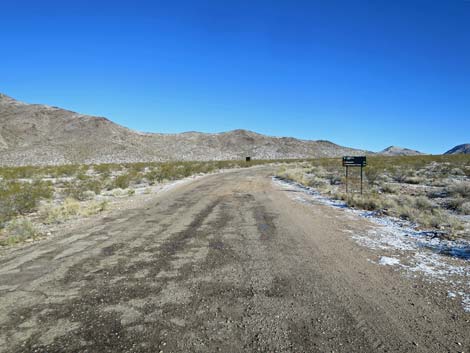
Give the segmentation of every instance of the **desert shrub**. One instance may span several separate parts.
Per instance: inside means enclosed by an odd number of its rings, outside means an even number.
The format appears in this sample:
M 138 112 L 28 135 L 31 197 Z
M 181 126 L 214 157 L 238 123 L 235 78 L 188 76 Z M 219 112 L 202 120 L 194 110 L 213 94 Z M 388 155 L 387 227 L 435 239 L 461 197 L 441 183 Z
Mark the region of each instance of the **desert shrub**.
M 81 171 L 76 175 L 76 179 L 80 181 L 84 181 L 88 179 L 89 177 L 82 171 Z
M 377 194 L 373 193 L 366 194 L 360 195 L 355 194 L 351 194 L 346 196 L 345 200 L 349 206 L 370 211 L 388 209 L 391 205 L 391 201 L 384 198 Z
M 456 211 L 458 212 L 462 206 L 465 201 L 466 200 L 460 197 L 455 197 L 457 198 L 452 198 L 448 199 L 446 203 L 446 207 L 451 210 Z
M 451 176 L 451 166 L 447 163 L 442 163 L 444 164 L 439 164 L 436 169 L 437 169 L 435 175 L 436 176 L 439 178 L 447 178 L 450 174 Z
M 47 168 L 47 172 L 50 176 L 57 177 L 62 177 L 73 176 L 79 174 L 79 172 L 84 170 L 88 166 L 72 165 L 59 165 L 61 166 L 49 167 Z
M 153 184 L 157 179 L 158 175 L 157 171 L 153 169 L 152 169 L 148 171 L 143 175 L 145 179 L 146 179 L 149 184 Z
M 397 208 L 393 210 L 394 214 L 399 217 L 407 220 L 414 221 L 418 218 L 419 214 L 418 210 L 417 210 L 409 205 L 405 204 L 401 203 L 403 204 L 398 204 Z
M 326 169 L 322 166 L 313 166 L 307 172 L 307 174 L 315 175 L 316 177 L 321 178 L 326 178 L 328 173 L 327 173 Z
M 402 168 L 397 168 L 393 170 L 391 174 L 393 179 L 397 182 L 400 183 L 404 183 L 409 176 L 410 178 L 410 170 L 406 170 Z
M 414 205 L 417 209 L 422 210 L 430 210 L 434 208 L 434 206 L 430 200 L 427 197 L 423 196 L 419 196 L 414 199 Z
M 42 173 L 42 168 L 38 167 L 26 166 L 20 167 L 14 167 L 0 168 L 0 176 L 4 179 L 12 180 L 19 179 L 31 179 L 40 176 Z
M 278 171 L 277 176 L 281 178 L 287 179 L 300 183 L 304 185 L 307 185 L 308 179 L 306 179 L 305 169 L 299 168 L 294 168 L 290 169 L 282 168 L 282 169 Z
M 116 188 L 125 189 L 129 187 L 131 178 L 129 174 L 127 172 L 116 177 L 111 185 L 112 185 L 112 189 Z
M 365 175 L 369 184 L 372 185 L 376 184 L 377 181 L 379 177 L 380 173 L 378 169 L 379 168 L 371 167 L 373 166 L 369 166 L 365 168 Z
M 112 165 L 108 164 L 102 164 L 98 165 L 94 165 L 93 167 L 93 170 L 97 173 L 106 178 L 110 176 L 113 169 Z
M 110 194 L 115 197 L 120 197 L 128 195 L 128 193 L 123 189 L 119 188 L 115 188 L 110 191 Z
M 448 196 L 449 194 L 447 189 L 432 189 L 426 192 L 428 198 L 440 198 Z
M 143 183 L 146 180 L 143 172 L 133 172 L 129 173 L 129 183 L 132 184 L 139 184 Z
M 41 220 L 46 224 L 56 223 L 60 223 L 69 218 L 78 215 L 80 207 L 80 202 L 72 198 L 66 198 L 62 204 L 57 206 L 51 203 L 45 204 L 40 207 L 39 213 Z
M 91 199 L 95 195 L 100 194 L 103 187 L 103 182 L 97 178 L 93 178 L 87 177 L 82 180 L 76 180 L 72 182 L 68 182 L 64 184 L 63 192 L 64 196 L 76 199 L 81 201 Z
M 42 199 L 50 199 L 53 195 L 53 191 L 50 183 L 38 181 L 32 183 L 10 182 L 5 182 L 0 184 L 0 228 L 7 221 L 18 215 L 23 215 L 35 211 Z
M 70 198 L 66 198 L 63 203 L 59 205 L 55 205 L 51 203 L 46 204 L 42 205 L 39 212 L 41 220 L 46 224 L 59 223 L 63 222 L 68 219 L 79 216 L 89 216 L 100 212 L 106 209 L 107 205 L 107 201 L 93 201 L 85 203 L 81 203 L 77 200 Z
M 453 175 L 458 176 L 465 176 L 465 172 L 460 168 L 454 168 L 449 172 Z
M 326 175 L 326 178 L 329 182 L 330 185 L 340 185 L 342 181 L 342 177 L 337 174 L 331 174 L 333 173 Z
M 404 178 L 403 182 L 409 184 L 415 184 L 413 185 L 423 184 L 425 181 L 425 179 L 421 177 L 417 176 L 408 176 Z
M 462 203 L 459 208 L 459 212 L 465 215 L 470 215 L 470 202 L 468 201 L 463 203 Z
M 450 194 L 456 197 L 470 198 L 470 182 L 468 181 L 460 181 L 462 182 L 457 182 L 451 185 L 448 189 Z
M 41 235 L 38 230 L 34 226 L 31 221 L 26 218 L 21 217 L 10 222 L 8 224 L 1 232 L 0 237 L 0 245 L 10 245 L 28 239 L 32 239 L 36 238 Z
M 80 212 L 79 210 L 80 215 L 87 216 L 93 215 L 101 212 L 107 209 L 108 205 L 108 202 L 104 200 L 100 201 L 92 201 L 81 205 Z
M 461 222 L 441 209 L 433 209 L 431 212 L 420 214 L 417 219 L 417 222 L 425 227 L 429 227 L 441 229 L 448 229 L 452 231 L 461 230 L 462 226 Z
M 388 183 L 384 183 L 380 184 L 380 190 L 385 193 L 394 194 L 398 193 L 399 189 L 400 188 L 396 185 Z
M 328 183 L 325 178 L 318 177 L 315 175 L 307 174 L 300 180 L 302 180 L 302 184 L 303 184 L 310 187 L 317 188 L 323 188 L 327 186 L 329 184 Z

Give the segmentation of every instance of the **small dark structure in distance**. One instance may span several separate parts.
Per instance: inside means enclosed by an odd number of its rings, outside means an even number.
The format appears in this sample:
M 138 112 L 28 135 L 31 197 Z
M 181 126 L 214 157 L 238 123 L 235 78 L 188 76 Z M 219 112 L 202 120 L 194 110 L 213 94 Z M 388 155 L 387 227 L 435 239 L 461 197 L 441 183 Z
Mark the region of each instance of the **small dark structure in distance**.
M 246 162 L 250 162 L 251 161 L 251 157 L 247 156 L 246 158 Z

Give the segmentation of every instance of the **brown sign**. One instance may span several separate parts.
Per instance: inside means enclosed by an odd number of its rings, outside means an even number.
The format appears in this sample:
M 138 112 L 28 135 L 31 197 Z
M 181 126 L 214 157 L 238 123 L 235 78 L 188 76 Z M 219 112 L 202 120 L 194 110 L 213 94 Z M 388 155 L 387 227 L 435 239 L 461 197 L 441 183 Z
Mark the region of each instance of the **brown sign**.
M 365 167 L 367 164 L 366 160 L 366 156 L 344 156 L 342 162 L 343 162 L 343 166 L 350 166 Z

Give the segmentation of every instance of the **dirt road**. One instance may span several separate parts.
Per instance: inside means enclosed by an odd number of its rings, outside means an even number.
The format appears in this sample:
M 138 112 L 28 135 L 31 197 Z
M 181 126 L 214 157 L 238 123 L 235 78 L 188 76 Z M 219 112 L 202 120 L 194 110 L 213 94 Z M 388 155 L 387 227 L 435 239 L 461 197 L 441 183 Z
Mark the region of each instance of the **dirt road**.
M 383 352 L 468 352 L 470 348 L 470 315 L 441 295 L 439 289 L 419 279 L 408 279 L 393 269 L 368 261 L 376 255 L 370 250 L 359 247 L 347 234 L 375 226 L 362 219 L 345 219 L 337 210 L 323 206 L 309 207 L 286 196 L 286 191 L 276 187 L 267 168 L 254 168 L 208 176 L 156 196 L 146 207 L 113 213 L 97 222 L 85 223 L 78 230 L 9 252 L 0 258 L 0 352 Z

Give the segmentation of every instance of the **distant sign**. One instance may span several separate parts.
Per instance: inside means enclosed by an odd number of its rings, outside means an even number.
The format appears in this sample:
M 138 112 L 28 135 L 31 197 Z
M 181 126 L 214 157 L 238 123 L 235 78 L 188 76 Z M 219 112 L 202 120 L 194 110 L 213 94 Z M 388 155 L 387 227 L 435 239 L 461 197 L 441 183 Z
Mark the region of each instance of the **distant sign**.
M 365 167 L 367 164 L 366 160 L 366 156 L 344 156 L 342 162 L 343 160 L 343 166 L 350 166 Z
M 250 162 L 251 161 L 251 157 L 247 156 L 246 158 L 246 162 Z

